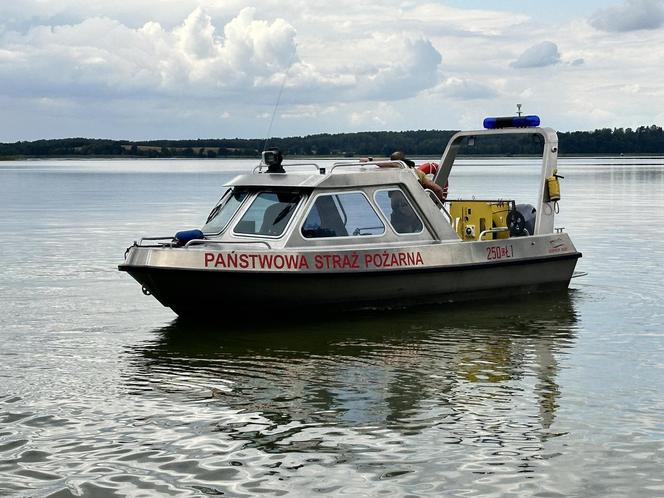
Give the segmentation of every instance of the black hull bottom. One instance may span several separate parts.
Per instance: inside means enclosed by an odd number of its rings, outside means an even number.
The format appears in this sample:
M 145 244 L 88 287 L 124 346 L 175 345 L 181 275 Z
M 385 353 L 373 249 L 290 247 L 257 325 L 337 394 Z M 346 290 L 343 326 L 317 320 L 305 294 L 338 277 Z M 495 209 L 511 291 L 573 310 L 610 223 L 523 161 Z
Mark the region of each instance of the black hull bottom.
M 251 311 L 247 319 L 268 310 L 291 310 L 304 314 L 325 312 L 330 313 L 349 309 L 406 307 L 417 304 L 451 302 L 484 298 L 502 299 L 511 296 L 545 291 L 550 292 L 567 288 L 580 253 L 562 257 L 429 269 L 352 273 L 269 273 L 171 269 L 122 265 L 120 269 L 126 271 L 165 306 L 172 308 L 179 315 L 218 318 L 220 314 L 237 311 Z

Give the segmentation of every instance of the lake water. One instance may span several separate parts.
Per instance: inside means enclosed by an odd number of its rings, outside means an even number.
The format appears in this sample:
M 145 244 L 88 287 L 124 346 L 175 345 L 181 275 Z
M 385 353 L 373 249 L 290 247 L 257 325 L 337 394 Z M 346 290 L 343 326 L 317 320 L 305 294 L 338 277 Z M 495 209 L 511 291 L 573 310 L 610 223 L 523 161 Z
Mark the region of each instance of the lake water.
M 513 300 L 352 314 L 319 322 L 278 315 L 272 322 L 255 323 L 249 315 L 241 326 L 231 310 L 220 308 L 214 326 L 179 323 L 173 313 L 142 293 L 138 284 L 117 269 L 126 247 L 142 235 L 171 235 L 177 230 L 200 226 L 230 177 L 253 166 L 253 162 L 229 160 L 29 161 L 0 162 L 0 495 L 33 496 L 277 495 L 484 496 L 663 496 L 664 486 L 664 157 L 652 158 L 568 158 L 560 161 L 563 200 L 556 225 L 565 227 L 583 257 L 576 268 L 589 274 L 573 281 L 568 293 Z M 539 170 L 531 160 L 467 160 L 451 177 L 451 198 L 474 193 L 533 202 Z

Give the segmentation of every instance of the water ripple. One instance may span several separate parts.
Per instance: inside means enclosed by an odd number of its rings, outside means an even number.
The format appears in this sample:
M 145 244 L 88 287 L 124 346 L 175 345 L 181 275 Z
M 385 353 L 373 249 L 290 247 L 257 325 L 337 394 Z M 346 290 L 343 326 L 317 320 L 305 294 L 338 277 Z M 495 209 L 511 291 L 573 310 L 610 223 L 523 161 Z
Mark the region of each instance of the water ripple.
M 23 496 L 203 496 L 310 495 L 475 496 L 658 496 L 664 494 L 662 367 L 662 245 L 658 243 L 664 203 L 664 170 L 655 167 L 578 165 L 567 161 L 560 223 L 567 226 L 584 257 L 579 265 L 590 274 L 569 292 L 519 300 L 376 313 L 369 312 L 310 321 L 279 317 L 279 323 L 230 323 L 225 315 L 216 327 L 172 322 L 172 315 L 114 269 L 127 244 L 142 232 L 168 233 L 199 222 L 200 215 L 218 198 L 217 185 L 231 176 L 223 168 L 203 174 L 142 173 L 87 171 L 83 167 L 2 172 L 0 201 L 7 228 L 0 242 L 3 268 L 0 382 L 0 494 Z M 505 168 L 502 179 L 524 194 L 527 179 L 514 174 L 520 167 L 473 162 L 452 184 L 461 190 L 483 180 L 487 167 Z M 25 226 L 37 241 L 25 250 Z M 648 211 L 648 222 L 634 224 Z

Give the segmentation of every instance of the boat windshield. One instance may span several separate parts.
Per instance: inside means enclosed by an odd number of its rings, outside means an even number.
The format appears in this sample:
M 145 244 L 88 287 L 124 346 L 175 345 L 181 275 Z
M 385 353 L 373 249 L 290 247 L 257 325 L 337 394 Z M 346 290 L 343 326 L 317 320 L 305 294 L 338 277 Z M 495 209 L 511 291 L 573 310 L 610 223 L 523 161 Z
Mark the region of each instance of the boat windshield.
M 202 229 L 203 233 L 208 234 L 219 234 L 224 230 L 247 196 L 247 192 L 231 189 L 230 188 L 211 212 L 205 224 Z
M 257 194 L 251 205 L 237 223 L 233 231 L 238 234 L 271 236 L 276 237 L 280 236 L 284 231 L 302 197 L 300 193 L 290 192 L 283 192 L 265 191 Z

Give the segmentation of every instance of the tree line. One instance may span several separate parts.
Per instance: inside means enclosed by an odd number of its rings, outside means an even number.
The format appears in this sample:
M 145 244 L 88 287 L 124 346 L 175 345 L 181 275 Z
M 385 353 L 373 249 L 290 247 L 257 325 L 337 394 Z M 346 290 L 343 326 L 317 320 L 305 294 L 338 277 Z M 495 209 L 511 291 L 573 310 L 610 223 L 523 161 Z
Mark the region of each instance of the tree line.
M 115 156 L 160 158 L 167 157 L 258 157 L 265 144 L 264 139 L 212 139 L 135 141 L 77 138 L 28 141 L 0 144 L 0 157 L 59 157 L 82 156 Z M 270 139 L 267 145 L 279 147 L 286 156 L 375 156 L 384 157 L 396 150 L 402 150 L 413 156 L 439 156 L 455 130 L 419 130 L 397 132 L 384 131 L 331 134 L 319 134 Z M 559 148 L 561 155 L 591 154 L 595 155 L 612 154 L 664 154 L 664 132 L 660 126 L 640 126 L 635 129 L 628 128 L 600 129 L 592 131 L 559 132 Z M 512 154 L 516 155 L 537 154 L 541 152 L 541 142 L 536 135 L 513 135 L 497 139 L 493 137 L 479 137 L 472 147 L 463 148 L 464 154 L 493 155 Z

